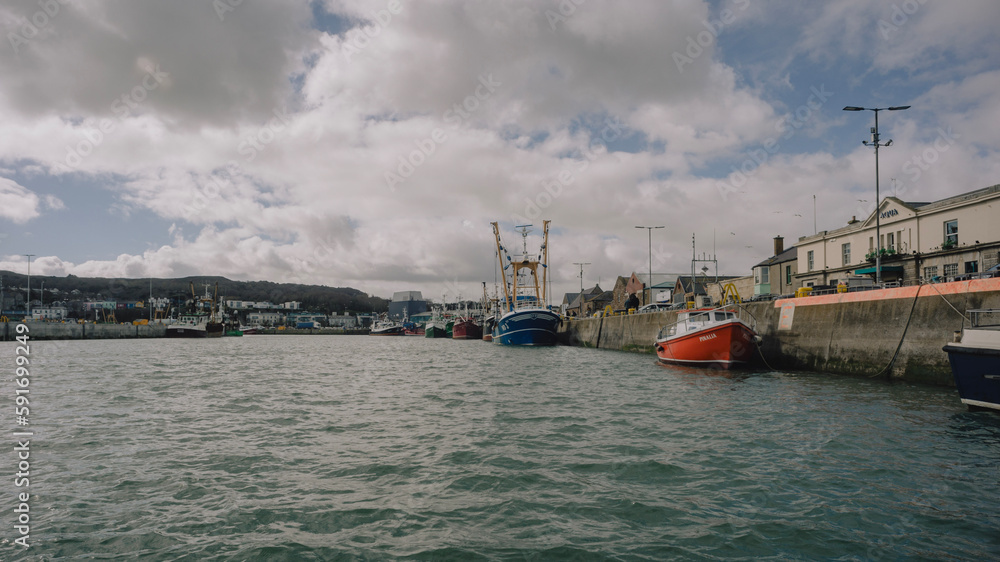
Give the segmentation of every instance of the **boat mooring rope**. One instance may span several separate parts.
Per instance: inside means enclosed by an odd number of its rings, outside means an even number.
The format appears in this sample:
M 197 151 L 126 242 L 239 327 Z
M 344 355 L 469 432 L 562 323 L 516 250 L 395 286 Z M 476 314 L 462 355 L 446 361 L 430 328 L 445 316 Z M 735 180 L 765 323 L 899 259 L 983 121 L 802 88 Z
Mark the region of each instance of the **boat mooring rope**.
M 758 351 L 760 357 L 764 364 L 769 370 L 777 372 L 777 370 L 767 362 L 762 350 L 762 346 L 763 340 L 760 342 L 755 342 L 754 344 Z
M 903 343 L 911 321 L 916 302 L 919 297 L 922 287 L 923 286 L 919 286 L 911 304 L 911 308 L 902 334 L 894 352 L 887 365 L 880 371 L 873 375 L 869 376 L 869 378 L 875 378 L 888 373 L 897 357 Z
M 952 309 L 962 317 L 964 321 L 969 321 L 969 318 L 963 313 L 953 306 L 941 292 L 935 287 L 933 283 L 927 285 L 932 287 L 937 293 Z M 918 291 L 919 294 L 919 288 Z

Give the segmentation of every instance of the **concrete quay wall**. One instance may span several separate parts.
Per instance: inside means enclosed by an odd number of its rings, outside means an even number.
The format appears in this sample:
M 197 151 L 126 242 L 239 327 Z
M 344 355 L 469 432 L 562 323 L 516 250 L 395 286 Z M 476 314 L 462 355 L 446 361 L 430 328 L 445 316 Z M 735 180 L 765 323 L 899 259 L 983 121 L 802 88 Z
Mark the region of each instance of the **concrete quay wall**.
M 27 322 L 29 330 L 27 334 L 30 340 L 106 339 L 137 338 L 150 338 L 165 337 L 165 325 L 156 324 L 148 325 L 114 324 L 80 324 L 44 322 Z M 0 341 L 12 341 L 18 334 L 15 327 L 21 322 L 0 322 Z
M 957 282 L 745 304 L 746 308 L 757 320 L 757 330 L 762 337 L 761 354 L 768 365 L 778 369 L 815 371 L 864 376 L 882 376 L 898 380 L 952 386 L 953 382 L 947 355 L 942 349 L 963 326 L 965 310 L 981 308 L 1000 308 L 1000 278 Z M 560 328 L 560 339 L 565 344 L 610 349 L 652 352 L 652 344 L 660 328 L 676 320 L 676 311 L 565 321 Z

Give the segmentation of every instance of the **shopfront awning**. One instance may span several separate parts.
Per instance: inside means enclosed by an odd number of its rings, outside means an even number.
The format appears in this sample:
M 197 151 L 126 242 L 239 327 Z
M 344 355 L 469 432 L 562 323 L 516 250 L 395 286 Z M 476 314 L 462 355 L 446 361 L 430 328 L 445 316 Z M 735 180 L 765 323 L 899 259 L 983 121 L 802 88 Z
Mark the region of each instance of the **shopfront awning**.
M 903 273 L 903 266 L 895 265 L 889 266 L 881 266 L 882 273 Z M 876 268 L 874 267 L 870 267 L 857 270 L 854 273 L 858 275 L 870 274 L 874 274 L 876 272 Z

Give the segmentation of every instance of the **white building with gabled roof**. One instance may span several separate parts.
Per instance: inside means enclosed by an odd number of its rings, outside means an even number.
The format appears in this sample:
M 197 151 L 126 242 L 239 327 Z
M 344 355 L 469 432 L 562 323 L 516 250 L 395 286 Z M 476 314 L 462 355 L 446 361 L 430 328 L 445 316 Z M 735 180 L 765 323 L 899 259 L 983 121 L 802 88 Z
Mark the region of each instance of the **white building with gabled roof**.
M 976 276 L 997 264 L 1000 247 L 1000 184 L 933 202 L 906 202 L 894 197 L 883 198 L 876 211 L 862 221 L 852 219 L 845 227 L 800 238 L 796 245 L 798 274 L 794 276 L 797 287 L 834 286 L 854 276 L 875 274 L 876 229 L 880 235 L 882 252 L 882 281 L 906 284 L 950 280 L 964 276 Z

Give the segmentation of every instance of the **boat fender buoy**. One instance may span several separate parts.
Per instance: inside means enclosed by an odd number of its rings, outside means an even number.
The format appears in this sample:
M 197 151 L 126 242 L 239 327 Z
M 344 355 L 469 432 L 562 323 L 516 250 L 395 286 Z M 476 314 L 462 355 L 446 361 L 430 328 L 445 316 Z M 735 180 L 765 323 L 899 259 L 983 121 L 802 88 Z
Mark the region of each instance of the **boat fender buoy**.
M 753 343 L 757 344 L 758 345 L 762 343 L 762 337 L 758 335 L 754 335 L 752 339 Z
M 663 349 L 659 344 L 655 344 L 654 347 L 654 348 L 656 352 L 660 352 L 664 350 Z

